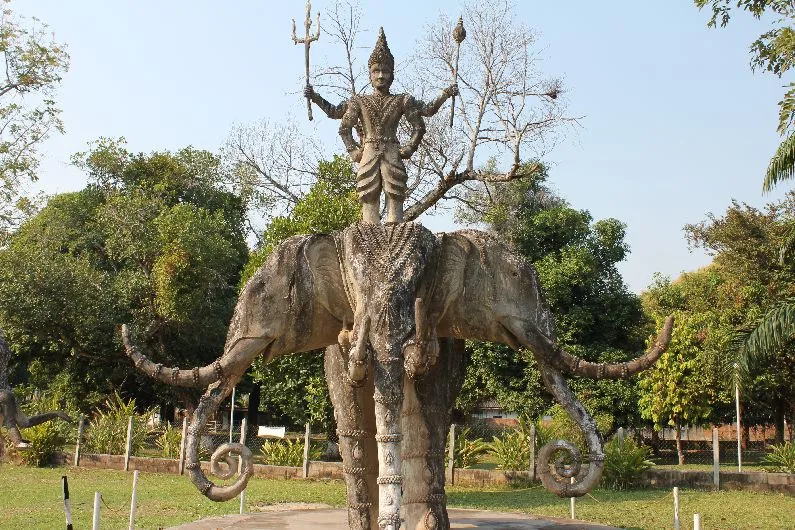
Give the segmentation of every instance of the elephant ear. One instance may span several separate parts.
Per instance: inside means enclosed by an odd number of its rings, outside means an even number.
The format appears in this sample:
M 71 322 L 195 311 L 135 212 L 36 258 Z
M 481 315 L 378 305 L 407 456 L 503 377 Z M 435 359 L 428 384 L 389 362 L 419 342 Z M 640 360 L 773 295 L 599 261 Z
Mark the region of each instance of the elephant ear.
M 452 305 L 465 296 L 466 287 L 465 280 L 468 257 L 472 243 L 462 234 L 458 232 L 453 233 L 442 233 L 438 235 L 440 249 L 435 281 L 435 286 L 432 298 L 432 306 L 439 319 L 443 319 Z
M 340 320 L 347 318 L 348 323 L 353 321 L 353 313 L 345 290 L 344 281 L 341 269 L 341 262 L 336 243 L 333 237 L 325 235 L 318 235 L 312 237 L 304 247 L 303 252 L 314 286 L 315 302 L 328 311 L 331 315 Z

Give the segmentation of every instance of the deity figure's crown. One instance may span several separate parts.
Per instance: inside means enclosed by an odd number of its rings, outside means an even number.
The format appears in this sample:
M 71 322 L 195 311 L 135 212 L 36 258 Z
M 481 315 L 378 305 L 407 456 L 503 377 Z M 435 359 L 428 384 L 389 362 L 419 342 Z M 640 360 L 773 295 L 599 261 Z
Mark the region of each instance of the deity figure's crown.
M 368 62 L 368 67 L 372 67 L 372 65 L 377 64 L 388 67 L 390 70 L 394 71 L 394 58 L 388 46 L 383 28 L 381 26 L 377 42 Z

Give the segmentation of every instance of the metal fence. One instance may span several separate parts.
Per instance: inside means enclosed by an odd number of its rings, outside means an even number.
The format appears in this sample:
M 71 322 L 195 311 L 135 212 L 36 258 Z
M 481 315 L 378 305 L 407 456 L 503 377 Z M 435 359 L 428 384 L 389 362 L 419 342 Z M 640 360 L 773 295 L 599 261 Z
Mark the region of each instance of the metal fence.
M 242 443 L 253 453 L 254 463 L 276 465 L 305 466 L 308 460 L 341 461 L 336 444 L 330 443 L 325 434 L 312 433 L 308 425 L 305 432 L 290 432 L 282 430 L 277 436 L 273 433 L 279 429 L 266 429 L 267 435 L 263 437 L 259 428 L 245 426 L 245 437 L 241 430 L 245 424 L 236 424 L 233 429 L 219 428 L 220 424 L 210 423 L 199 440 L 199 460 L 209 460 L 214 451 L 227 442 Z M 118 427 L 114 433 L 104 435 L 114 440 L 110 450 L 101 452 L 124 456 L 127 463 L 131 456 L 157 458 L 176 458 L 184 461 L 184 438 L 187 432 L 188 422 L 186 421 L 179 425 L 166 422 L 158 423 L 149 423 L 144 426 L 136 425 L 134 418 L 130 416 L 125 434 Z M 79 465 L 80 453 L 98 452 L 85 444 L 92 434 L 92 428 L 85 419 L 81 419 L 74 447 L 75 464 Z
M 531 424 L 508 420 L 494 421 L 481 419 L 455 426 L 452 438 L 448 437 L 448 457 L 452 448 L 456 466 L 485 469 L 529 470 L 533 468 L 532 460 L 546 442 L 554 438 L 562 438 L 582 444 L 576 433 L 562 433 L 544 421 Z M 691 468 L 711 468 L 717 460 L 721 467 L 751 470 L 758 469 L 761 461 L 775 440 L 775 429 L 768 427 L 752 427 L 746 440 L 740 444 L 738 457 L 737 432 L 735 426 L 722 426 L 717 428 L 687 428 L 680 431 L 680 446 L 685 465 Z M 252 452 L 255 463 L 300 466 L 308 460 L 341 461 L 337 445 L 323 434 L 308 432 L 284 432 L 282 436 L 264 436 L 255 427 L 247 428 L 244 443 Z M 155 458 L 181 458 L 183 425 L 162 424 L 148 426 L 142 443 L 132 444 L 129 439 L 116 453 Z M 654 432 L 650 429 L 622 431 L 624 435 L 649 448 L 651 461 L 660 466 L 679 466 L 679 461 L 675 432 L 671 429 Z M 241 424 L 235 425 L 232 431 L 217 424 L 210 424 L 200 439 L 200 458 L 205 461 L 221 445 L 231 441 L 237 443 L 241 442 Z M 89 427 L 80 430 L 81 444 L 86 438 Z M 506 458 L 504 453 L 511 454 L 511 450 L 520 452 L 522 456 Z M 133 428 L 132 421 L 128 427 L 128 437 L 132 435 Z M 170 442 L 164 435 L 171 430 Z

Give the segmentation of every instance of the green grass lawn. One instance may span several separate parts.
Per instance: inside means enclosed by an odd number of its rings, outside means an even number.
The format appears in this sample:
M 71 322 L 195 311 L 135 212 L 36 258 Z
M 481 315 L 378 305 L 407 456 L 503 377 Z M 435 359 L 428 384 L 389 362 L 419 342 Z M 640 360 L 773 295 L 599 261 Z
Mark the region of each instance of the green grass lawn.
M 99 490 L 103 494 L 102 528 L 127 528 L 132 474 L 119 471 L 67 467 L 39 469 L 2 464 L 0 468 L 0 529 L 47 529 L 63 527 L 64 517 L 61 495 L 61 475 L 68 475 L 75 528 L 80 529 L 90 528 L 94 493 Z M 795 498 L 782 495 L 744 492 L 723 492 L 715 493 L 685 490 L 680 493 L 680 511 L 684 529 L 691 527 L 693 512 L 702 513 L 702 528 L 795 528 Z M 215 503 L 200 495 L 186 477 L 166 474 L 141 473 L 139 477 L 137 524 L 138 528 L 155 529 L 207 517 L 239 512 L 239 502 Z M 672 497 L 670 491 L 649 489 L 621 493 L 597 489 L 592 495 L 577 500 L 576 513 L 578 519 L 631 528 L 672 528 Z M 520 489 L 503 488 L 477 489 L 457 487 L 448 488 L 449 505 L 455 507 L 524 512 L 542 516 L 569 517 L 569 500 L 555 497 L 539 486 Z M 256 506 L 289 501 L 323 503 L 342 507 L 345 501 L 343 483 L 339 481 L 271 480 L 254 478 L 250 481 L 247 493 L 248 509 L 253 510 Z

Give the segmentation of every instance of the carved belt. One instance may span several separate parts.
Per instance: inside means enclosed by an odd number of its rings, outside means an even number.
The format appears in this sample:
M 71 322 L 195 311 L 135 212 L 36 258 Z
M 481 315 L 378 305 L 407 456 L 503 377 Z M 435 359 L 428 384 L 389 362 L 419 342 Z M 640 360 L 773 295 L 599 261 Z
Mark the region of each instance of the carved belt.
M 363 144 L 371 144 L 374 148 L 378 149 L 381 145 L 392 144 L 399 144 L 399 143 L 396 137 L 383 136 L 379 137 L 365 137 Z

